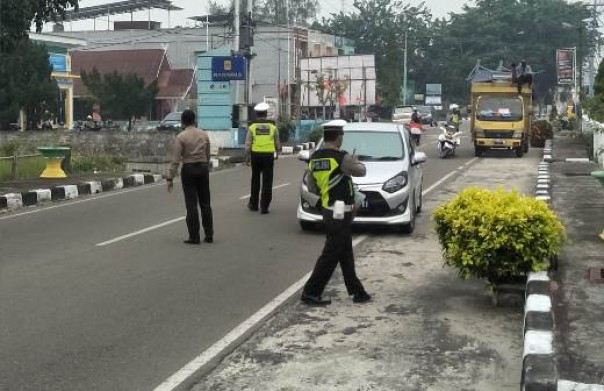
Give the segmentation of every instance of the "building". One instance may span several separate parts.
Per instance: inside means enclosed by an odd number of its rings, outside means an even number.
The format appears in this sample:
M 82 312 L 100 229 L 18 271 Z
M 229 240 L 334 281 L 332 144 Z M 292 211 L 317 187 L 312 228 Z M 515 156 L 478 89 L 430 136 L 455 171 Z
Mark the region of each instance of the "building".
M 72 70 L 72 59 L 70 54 L 70 50 L 86 46 L 86 41 L 71 37 L 67 37 L 50 34 L 40 34 L 30 33 L 29 37 L 34 41 L 44 44 L 48 51 L 49 55 L 49 60 L 53 68 L 52 77 L 56 81 L 59 88 L 58 107 L 55 125 L 67 129 L 72 129 L 74 122 L 74 83 L 79 80 L 79 74 L 76 70 Z M 25 129 L 25 119 L 21 117 L 21 129 Z

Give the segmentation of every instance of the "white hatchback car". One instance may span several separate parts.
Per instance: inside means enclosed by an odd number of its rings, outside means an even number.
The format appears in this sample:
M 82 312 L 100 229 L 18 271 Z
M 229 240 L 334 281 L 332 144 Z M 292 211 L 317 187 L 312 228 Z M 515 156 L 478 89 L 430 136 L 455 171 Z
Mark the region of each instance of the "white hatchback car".
M 349 123 L 344 128 L 345 133 L 342 148 L 350 153 L 355 152 L 361 162 L 365 163 L 367 174 L 363 177 L 352 177 L 355 188 L 366 196 L 365 200 L 357 216 L 354 220 L 354 224 L 399 226 L 404 233 L 410 233 L 414 230 L 416 214 L 421 212 L 423 184 L 423 164 L 427 159 L 425 153 L 416 151 L 414 144 L 410 142 L 408 132 L 403 125 L 392 123 L 366 123 Z M 320 197 L 316 194 L 310 192 L 307 186 L 308 170 L 304 174 L 301 186 L 301 195 L 297 213 L 297 217 L 302 228 L 309 229 L 322 222 L 322 215 Z M 313 151 L 300 151 L 299 159 L 308 163 Z M 321 148 L 322 140 L 317 144 L 317 149 Z

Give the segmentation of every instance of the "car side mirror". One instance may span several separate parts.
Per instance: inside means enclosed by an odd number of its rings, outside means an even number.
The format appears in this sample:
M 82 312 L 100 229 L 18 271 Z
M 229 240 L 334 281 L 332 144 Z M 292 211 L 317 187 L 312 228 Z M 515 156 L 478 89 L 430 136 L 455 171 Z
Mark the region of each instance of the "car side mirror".
M 412 164 L 415 165 L 422 163 L 425 163 L 427 160 L 427 155 L 423 152 L 416 152 L 412 159 Z
M 301 161 L 305 162 L 309 162 L 310 160 L 310 150 L 301 150 L 298 155 L 298 159 Z

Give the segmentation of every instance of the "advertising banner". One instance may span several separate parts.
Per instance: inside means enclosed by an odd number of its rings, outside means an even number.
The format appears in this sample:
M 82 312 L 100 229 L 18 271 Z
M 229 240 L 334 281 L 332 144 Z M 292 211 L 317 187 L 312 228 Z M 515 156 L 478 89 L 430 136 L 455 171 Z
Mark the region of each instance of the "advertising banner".
M 556 51 L 556 67 L 557 81 L 558 85 L 574 85 L 574 77 L 575 71 L 574 66 L 575 58 L 574 60 L 575 52 L 573 49 L 560 49 Z

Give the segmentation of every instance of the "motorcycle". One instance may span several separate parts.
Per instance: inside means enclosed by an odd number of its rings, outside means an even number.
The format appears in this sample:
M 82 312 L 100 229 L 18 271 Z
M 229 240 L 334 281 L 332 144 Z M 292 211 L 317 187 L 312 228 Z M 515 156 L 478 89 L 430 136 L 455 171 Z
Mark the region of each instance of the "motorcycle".
M 411 137 L 415 142 L 418 147 L 420 145 L 420 141 L 421 135 L 423 131 L 423 127 L 422 127 L 421 123 L 415 122 L 410 122 L 408 126 L 408 127 Z
M 440 127 L 443 133 L 439 135 L 438 139 L 439 141 L 437 145 L 439 152 L 440 158 L 444 158 L 455 155 L 455 150 L 460 144 L 460 137 L 462 133 L 452 126 L 445 127 Z

